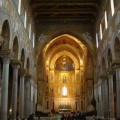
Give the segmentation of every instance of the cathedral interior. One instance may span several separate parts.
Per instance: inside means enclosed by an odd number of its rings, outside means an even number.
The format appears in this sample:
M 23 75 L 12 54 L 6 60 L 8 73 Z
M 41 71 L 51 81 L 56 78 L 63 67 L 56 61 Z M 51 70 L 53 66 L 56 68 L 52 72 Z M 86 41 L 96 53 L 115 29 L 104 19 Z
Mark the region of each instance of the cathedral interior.
M 96 119 L 100 118 L 103 120 L 116 120 L 120 119 L 120 29 L 120 0 L 0 0 L 0 120 L 7 120 L 10 118 L 14 120 L 26 118 L 31 114 L 38 112 L 49 114 L 53 116 L 59 113 L 70 113 L 83 112 L 85 113 L 94 111 Z M 88 116 L 87 120 L 91 120 L 90 116 Z

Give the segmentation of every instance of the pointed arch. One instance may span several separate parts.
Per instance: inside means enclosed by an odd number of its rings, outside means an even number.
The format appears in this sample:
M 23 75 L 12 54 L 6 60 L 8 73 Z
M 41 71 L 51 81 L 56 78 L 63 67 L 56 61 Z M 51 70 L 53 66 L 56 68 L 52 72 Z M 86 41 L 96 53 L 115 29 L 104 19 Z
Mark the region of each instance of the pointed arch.
M 118 37 L 116 37 L 114 44 L 114 50 L 115 60 L 120 60 L 120 41 Z
M 18 52 L 19 50 L 18 39 L 19 38 L 15 37 L 13 43 L 13 49 L 14 55 L 14 59 L 18 59 Z
M 108 67 L 111 67 L 112 61 L 112 53 L 110 47 L 108 50 L 107 59 Z
M 74 40 L 76 43 L 81 44 L 81 43 L 87 47 L 90 52 L 91 55 L 93 56 L 95 46 L 93 45 L 91 41 L 90 42 L 89 44 L 86 36 L 85 38 L 86 35 L 84 34 L 79 35 L 69 32 L 64 32 L 66 33 L 63 32 L 61 33 L 59 33 L 54 35 L 47 39 L 44 40 L 46 41 L 42 44 L 39 44 L 37 47 L 36 61 L 37 59 L 38 61 L 39 56 L 42 51 L 42 50 L 46 45 L 46 49 L 48 49 L 48 44 L 50 44 L 56 40 L 57 39 L 61 37 L 62 36 L 66 36 Z M 87 35 L 91 38 L 92 40 L 91 36 Z
M 25 54 L 24 49 L 22 49 L 21 54 L 21 67 L 24 68 L 25 58 Z
M 103 56 L 102 63 L 102 72 L 104 73 L 106 70 L 106 65 L 105 58 Z
M 79 69 L 79 63 L 75 56 L 71 53 L 68 51 L 62 51 L 60 52 L 53 57 L 50 62 L 50 69 L 54 69 L 55 65 L 54 67 L 54 64 L 58 58 L 62 56 L 63 55 L 69 56 L 74 62 L 75 66 L 75 69 Z
M 30 64 L 29 59 L 29 58 L 28 56 L 27 61 L 26 68 L 29 73 Z
M 3 23 L 2 28 L 1 35 L 3 39 L 2 43 L 1 47 L 2 45 L 2 49 L 6 49 L 9 48 L 10 34 L 10 28 L 8 20 L 5 20 Z

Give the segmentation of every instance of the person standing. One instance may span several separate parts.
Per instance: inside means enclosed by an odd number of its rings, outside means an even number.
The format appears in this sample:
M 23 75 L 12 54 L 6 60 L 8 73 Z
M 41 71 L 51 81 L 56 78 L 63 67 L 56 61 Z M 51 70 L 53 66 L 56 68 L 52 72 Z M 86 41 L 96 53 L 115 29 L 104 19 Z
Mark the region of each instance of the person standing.
M 64 114 L 62 114 L 61 120 L 65 120 Z
M 57 119 L 60 120 L 61 120 L 61 118 L 60 114 L 58 114 Z
M 38 120 L 41 120 L 40 116 L 40 112 L 38 115 Z

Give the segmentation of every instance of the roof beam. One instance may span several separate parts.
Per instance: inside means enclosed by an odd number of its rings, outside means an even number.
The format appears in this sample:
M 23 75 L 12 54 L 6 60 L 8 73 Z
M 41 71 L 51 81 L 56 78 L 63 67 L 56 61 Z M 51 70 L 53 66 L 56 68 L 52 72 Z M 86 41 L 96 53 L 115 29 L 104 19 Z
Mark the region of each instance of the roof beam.
M 56 2 L 32 2 L 31 4 L 33 8 L 41 6 L 54 6 L 52 5 L 59 6 L 96 6 L 96 7 L 99 5 L 95 2 L 78 2 L 74 1 L 76 2 L 69 1 L 65 2 L 61 1 L 63 2 L 59 1 L 54 1 Z
M 93 23 L 94 21 L 94 19 L 91 19 L 86 18 L 82 19 L 41 19 L 43 20 L 39 19 L 35 21 L 37 24 L 40 23 L 46 23 L 49 22 L 47 23 L 54 22 L 52 23 L 59 22 L 66 22 L 64 23 L 69 22 L 82 22 Z
M 85 20 L 89 21 L 93 21 L 93 19 L 85 18 L 79 19 L 75 18 L 73 19 L 56 19 L 52 18 L 54 19 L 38 19 L 35 21 L 87 21 Z
M 74 14 L 88 14 L 95 15 L 95 12 L 93 11 L 54 11 L 48 10 L 50 11 L 39 11 L 35 13 L 35 15 L 48 14 L 71 14 L 69 15 Z
M 90 19 L 88 20 L 93 19 L 95 18 L 90 16 L 82 17 L 75 17 L 73 16 L 69 17 L 65 16 L 53 17 L 43 16 L 39 16 L 41 17 L 37 17 L 37 20 L 42 20 L 40 21 L 45 20 L 49 20 L 47 21 L 52 20 L 81 20 Z
M 36 8 L 32 9 L 35 11 L 33 12 L 42 11 L 40 12 L 47 11 L 76 11 L 74 12 L 79 11 L 94 11 L 95 13 L 96 9 L 97 8 L 92 7 L 88 7 L 80 8 L 49 8 L 51 9 L 46 8 L 42 8 L 38 7 L 40 8 Z

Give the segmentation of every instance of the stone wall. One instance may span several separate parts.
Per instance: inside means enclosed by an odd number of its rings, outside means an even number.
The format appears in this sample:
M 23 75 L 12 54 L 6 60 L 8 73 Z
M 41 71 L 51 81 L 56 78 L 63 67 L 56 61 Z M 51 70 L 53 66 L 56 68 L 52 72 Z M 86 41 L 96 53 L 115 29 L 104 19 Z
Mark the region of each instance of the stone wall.
M 36 60 L 38 60 L 39 55 L 41 51 L 45 46 L 45 45 L 53 39 L 61 35 L 66 34 L 72 35 L 74 37 L 78 38 L 81 42 L 87 46 L 89 51 L 90 51 L 91 54 L 95 54 L 94 53 L 95 46 L 94 41 L 95 43 L 94 39 L 93 32 L 94 31 L 90 30 L 94 28 L 88 23 L 85 24 L 83 23 L 76 24 L 74 23 L 72 24 L 42 24 L 44 25 L 40 24 L 41 25 L 37 26 L 37 39 L 36 37 L 37 41 L 36 42 L 37 46 L 36 50 L 37 54 L 36 56 Z
M 30 63 L 30 72 L 33 76 L 34 74 L 32 73 L 35 73 L 36 69 L 35 71 L 34 55 L 35 54 L 32 46 L 33 41 L 32 36 L 30 40 L 29 37 L 28 31 L 29 30 L 25 29 L 24 24 L 21 18 L 22 16 L 18 14 L 17 7 L 15 3 L 13 2 L 15 1 L 9 0 L 2 0 L 0 3 L 0 19 L 1 17 L 0 22 L 0 34 L 2 30 L 2 26 L 5 20 L 8 20 L 10 27 L 10 36 L 9 49 L 13 49 L 13 41 L 16 36 L 18 39 L 19 49 L 19 53 L 18 51 L 19 56 L 18 59 L 20 59 L 21 53 L 22 48 L 24 48 L 25 52 L 25 64 L 24 68 L 26 68 L 27 57 L 28 59 L 29 57 Z M 35 33 L 34 22 L 32 18 L 33 17 L 28 17 L 31 19 L 32 29 L 33 32 L 31 33 Z M 27 3 L 26 2 L 26 7 L 27 11 L 30 9 Z M 28 15 L 31 16 L 30 11 L 29 10 Z M 29 23 L 28 24 L 29 26 Z
M 116 84 L 118 84 L 116 80 L 116 79 L 114 80 L 114 77 L 116 73 L 116 69 L 113 67 L 116 60 L 119 61 L 119 58 L 116 58 L 115 54 L 116 54 L 115 48 L 115 44 L 116 38 L 119 39 L 120 39 L 119 28 L 120 30 L 120 1 L 118 0 L 113 0 L 117 4 L 114 4 L 115 10 L 115 12 L 112 16 L 111 8 L 111 4 L 110 2 L 111 0 L 106 0 L 102 2 L 101 8 L 99 11 L 98 20 L 97 18 L 96 25 L 96 29 L 95 34 L 98 34 L 98 48 L 96 48 L 96 55 L 97 53 L 96 62 L 96 76 L 94 90 L 95 88 L 95 95 L 96 103 L 97 115 L 101 117 L 107 118 L 110 117 L 112 118 L 120 116 L 118 113 L 119 113 L 119 110 L 114 108 L 116 105 L 117 107 L 119 103 L 115 99 L 115 97 L 114 97 L 116 93 L 112 92 L 115 91 L 112 89 L 116 89 L 116 92 L 118 92 L 118 88 L 114 88 L 113 80 L 116 81 Z M 105 10 L 107 14 L 107 28 L 105 28 Z M 100 37 L 100 23 L 102 26 L 102 40 Z M 120 56 L 118 53 L 116 57 Z M 103 63 L 104 59 L 106 61 Z M 119 50 L 118 48 L 117 50 Z M 120 79 L 119 77 L 118 79 Z
M 30 100 L 32 105 L 30 106 L 31 110 L 30 112 L 32 113 L 35 111 L 35 107 L 37 100 L 37 94 L 36 96 L 37 90 L 37 86 L 35 82 L 36 82 L 36 73 L 35 62 L 34 57 L 35 59 L 35 54 L 34 49 L 32 44 L 33 42 L 33 33 L 35 33 L 34 23 L 30 9 L 29 4 L 23 0 L 22 0 L 22 5 L 24 4 L 25 8 L 23 7 L 21 7 L 21 12 L 23 9 L 27 9 L 25 10 L 28 11 L 27 24 L 26 29 L 24 26 L 24 22 L 22 18 L 23 17 L 21 13 L 19 16 L 18 10 L 16 4 L 18 0 L 0 0 L 0 43 L 4 45 L 4 41 L 7 41 L 8 43 L 7 48 L 4 49 L 9 52 L 10 50 L 13 51 L 15 50 L 13 48 L 15 47 L 13 43 L 14 43 L 15 38 L 17 38 L 18 44 L 17 48 L 15 49 L 18 49 L 18 57 L 16 58 L 15 59 L 13 54 L 13 58 L 14 60 L 23 62 L 21 56 L 24 54 L 24 66 L 20 67 L 26 69 L 31 78 L 30 79 L 30 90 L 33 86 L 33 89 L 29 92 L 32 92 L 28 95 L 30 95 Z M 6 21 L 7 21 L 8 24 L 7 25 L 10 36 L 9 40 L 6 40 L 4 36 L 2 35 L 2 31 L 6 28 L 3 28 L 3 26 Z M 1 86 L 3 86 L 3 84 L 0 84 L 0 104 L 1 112 L 2 110 L 2 104 L 1 104 L 3 100 L 2 101 L 1 94 L 2 94 L 4 99 L 4 94 L 1 93 L 3 93 L 1 90 Z M 31 23 L 31 28 L 32 34 L 30 39 L 29 35 L 29 31 L 30 21 Z M 5 104 L 7 105 L 7 98 Z M 8 91 L 7 87 L 6 86 L 6 91 Z M 4 116 L 7 118 L 7 115 L 3 115 Z M 4 77 L 2 77 L 3 81 L 4 81 Z M 2 46 L 2 51 L 4 48 Z M 0 83 L 1 83 L 2 80 L 0 80 Z M 8 33 L 4 33 L 5 35 Z M 29 66 L 28 68 L 28 64 L 29 62 Z M 10 109 L 8 108 L 6 107 L 6 109 Z M 2 56 L 1 54 L 0 58 Z M 11 80 L 9 79 L 8 79 L 9 81 Z M 10 86 L 9 84 L 8 88 Z M 27 91 L 26 89 L 25 93 Z M 26 80 L 27 82 L 27 77 Z M 0 69 L 2 69 L 1 67 Z M 29 67 L 29 71 L 28 69 Z M 20 102 L 19 104 L 21 104 Z M 7 114 L 7 110 L 6 113 Z M 23 52 L 24 50 L 24 53 Z M 6 95 L 7 97 L 7 94 Z M 24 1 L 24 3 L 23 2 Z

